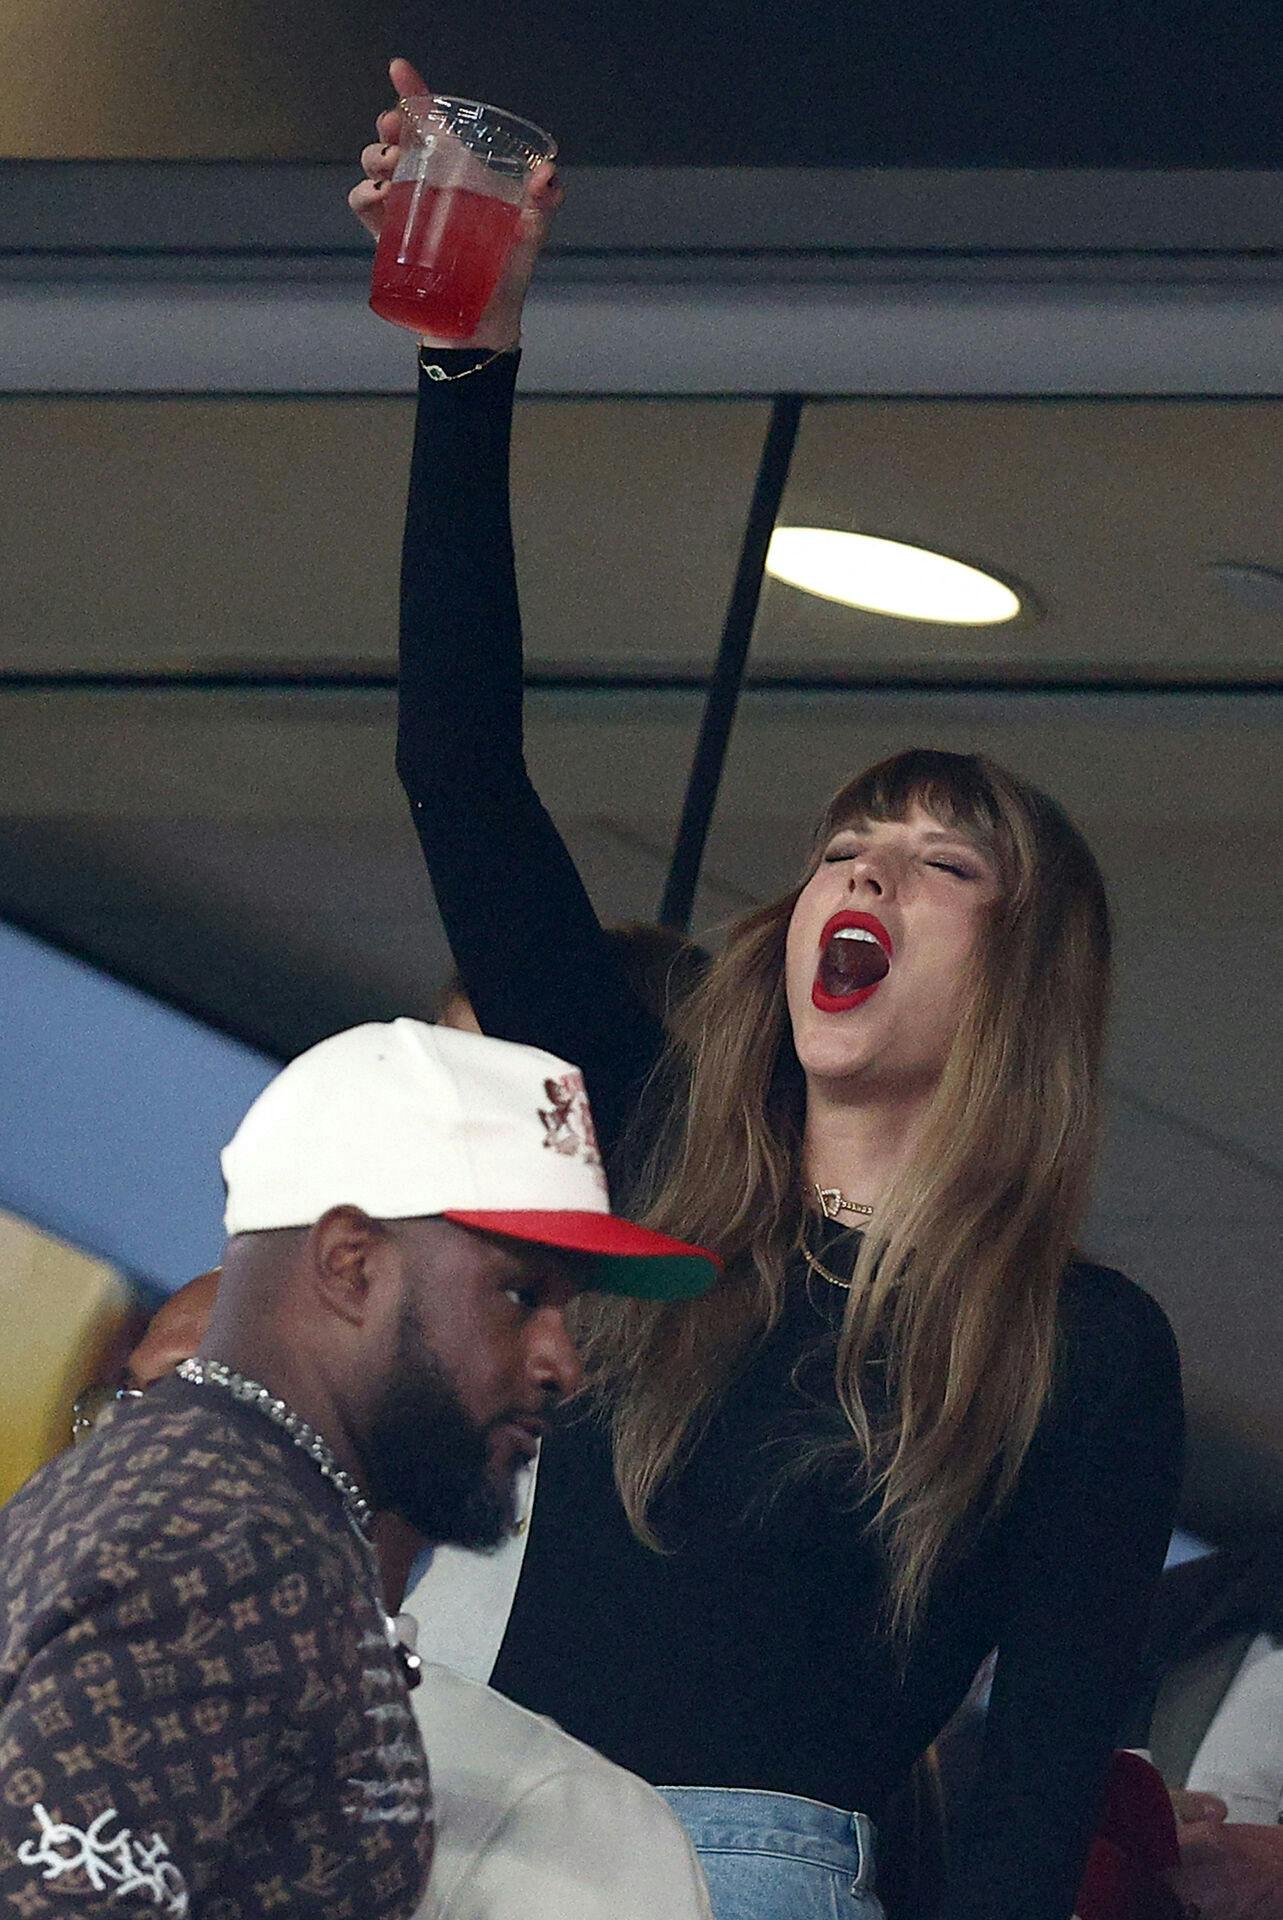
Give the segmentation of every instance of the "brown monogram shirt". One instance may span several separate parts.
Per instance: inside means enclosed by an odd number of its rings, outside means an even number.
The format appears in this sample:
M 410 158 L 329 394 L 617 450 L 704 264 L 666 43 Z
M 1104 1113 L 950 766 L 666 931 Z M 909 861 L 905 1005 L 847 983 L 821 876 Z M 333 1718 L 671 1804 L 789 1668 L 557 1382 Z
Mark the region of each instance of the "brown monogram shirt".
M 0 1513 L 0 1914 L 3 1920 L 149 1915 L 206 1920 L 396 1920 L 415 1911 L 432 1854 L 432 1817 L 427 1765 L 396 1656 L 388 1644 L 375 1572 L 332 1487 L 278 1427 L 218 1389 L 172 1378 L 125 1408 L 82 1448 L 52 1461 Z

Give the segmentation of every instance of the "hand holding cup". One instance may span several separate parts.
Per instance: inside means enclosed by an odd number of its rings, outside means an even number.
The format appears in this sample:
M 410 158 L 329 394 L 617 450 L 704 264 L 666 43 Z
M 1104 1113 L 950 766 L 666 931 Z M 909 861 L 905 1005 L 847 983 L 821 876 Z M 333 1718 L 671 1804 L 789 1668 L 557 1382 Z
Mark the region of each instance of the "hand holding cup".
M 434 347 L 476 346 L 495 351 L 518 343 L 523 303 L 537 259 L 564 194 L 552 160 L 545 160 L 526 175 L 524 195 L 515 219 L 515 242 L 480 316 L 462 332 L 420 332 L 420 337 Z M 418 137 L 408 126 L 401 105 L 382 112 L 376 123 L 377 140 L 363 150 L 361 163 L 364 179 L 349 193 L 349 205 L 376 240 L 389 219 L 405 221 L 405 209 L 388 208 L 404 182 L 393 183 L 403 153 Z M 430 91 L 410 62 L 398 58 L 390 63 L 390 79 L 401 101 L 425 99 Z M 398 316 L 403 324 L 416 325 L 412 317 Z M 465 259 L 461 263 L 466 273 L 471 263 Z

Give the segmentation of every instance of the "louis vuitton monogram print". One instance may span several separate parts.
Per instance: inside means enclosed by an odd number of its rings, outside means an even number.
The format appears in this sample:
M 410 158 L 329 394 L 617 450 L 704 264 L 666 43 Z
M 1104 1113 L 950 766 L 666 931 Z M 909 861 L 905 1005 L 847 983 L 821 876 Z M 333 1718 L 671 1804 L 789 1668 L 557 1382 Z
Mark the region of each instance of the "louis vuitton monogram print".
M 252 1410 L 175 1378 L 126 1408 L 83 1448 L 45 1467 L 0 1515 L 0 1920 L 123 1920 L 139 1915 L 186 1920 L 397 1920 L 415 1911 L 432 1852 L 431 1798 L 424 1754 L 367 1559 L 326 1483 L 280 1432 Z

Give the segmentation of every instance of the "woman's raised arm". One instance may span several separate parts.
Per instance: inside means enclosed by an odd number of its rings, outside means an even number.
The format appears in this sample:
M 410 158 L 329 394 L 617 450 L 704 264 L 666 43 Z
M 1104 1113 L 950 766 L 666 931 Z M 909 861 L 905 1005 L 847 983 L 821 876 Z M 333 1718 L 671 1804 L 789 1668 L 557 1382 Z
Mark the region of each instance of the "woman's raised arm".
M 531 786 L 523 758 L 522 642 L 509 507 L 509 446 L 522 301 L 562 191 L 550 166 L 531 177 L 531 203 L 516 254 L 472 341 L 463 347 L 427 344 L 419 356 L 439 374 L 421 373 L 401 575 L 400 697 L 397 762 L 454 955 L 482 1027 L 493 1035 L 544 1047 L 583 1067 L 608 1164 L 633 1105 L 662 1047 L 662 1031 L 627 984 L 563 842 Z M 355 213 L 377 234 L 384 186 L 396 164 L 399 117 L 394 111 L 379 117 L 379 140 L 361 155 L 366 178 L 348 198 Z M 392 62 L 392 83 L 402 96 L 427 90 L 408 62 Z

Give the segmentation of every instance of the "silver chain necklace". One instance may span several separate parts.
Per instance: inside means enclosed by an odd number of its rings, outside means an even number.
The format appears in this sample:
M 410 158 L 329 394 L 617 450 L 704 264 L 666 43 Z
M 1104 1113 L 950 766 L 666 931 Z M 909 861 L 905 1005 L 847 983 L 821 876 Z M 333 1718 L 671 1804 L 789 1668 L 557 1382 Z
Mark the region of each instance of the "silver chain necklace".
M 281 1428 L 339 1493 L 346 1518 L 364 1549 L 377 1585 L 381 1587 L 381 1578 L 372 1538 L 373 1511 L 353 1477 L 341 1466 L 320 1434 L 267 1388 L 217 1361 L 192 1358 L 184 1360 L 177 1369 L 178 1376 L 193 1384 L 217 1386 L 239 1402 L 256 1409 Z M 390 1615 L 383 1606 L 380 1589 L 379 1604 L 388 1643 L 396 1653 L 409 1689 L 420 1684 L 422 1661 L 414 1649 L 413 1636 L 418 1626 L 411 1615 Z
M 252 1406 L 280 1427 L 337 1490 L 350 1523 L 366 1542 L 371 1542 L 373 1512 L 353 1477 L 342 1467 L 321 1435 L 267 1388 L 217 1361 L 192 1358 L 183 1361 L 177 1370 L 180 1377 L 196 1385 L 211 1384 L 222 1388 L 240 1403 Z

